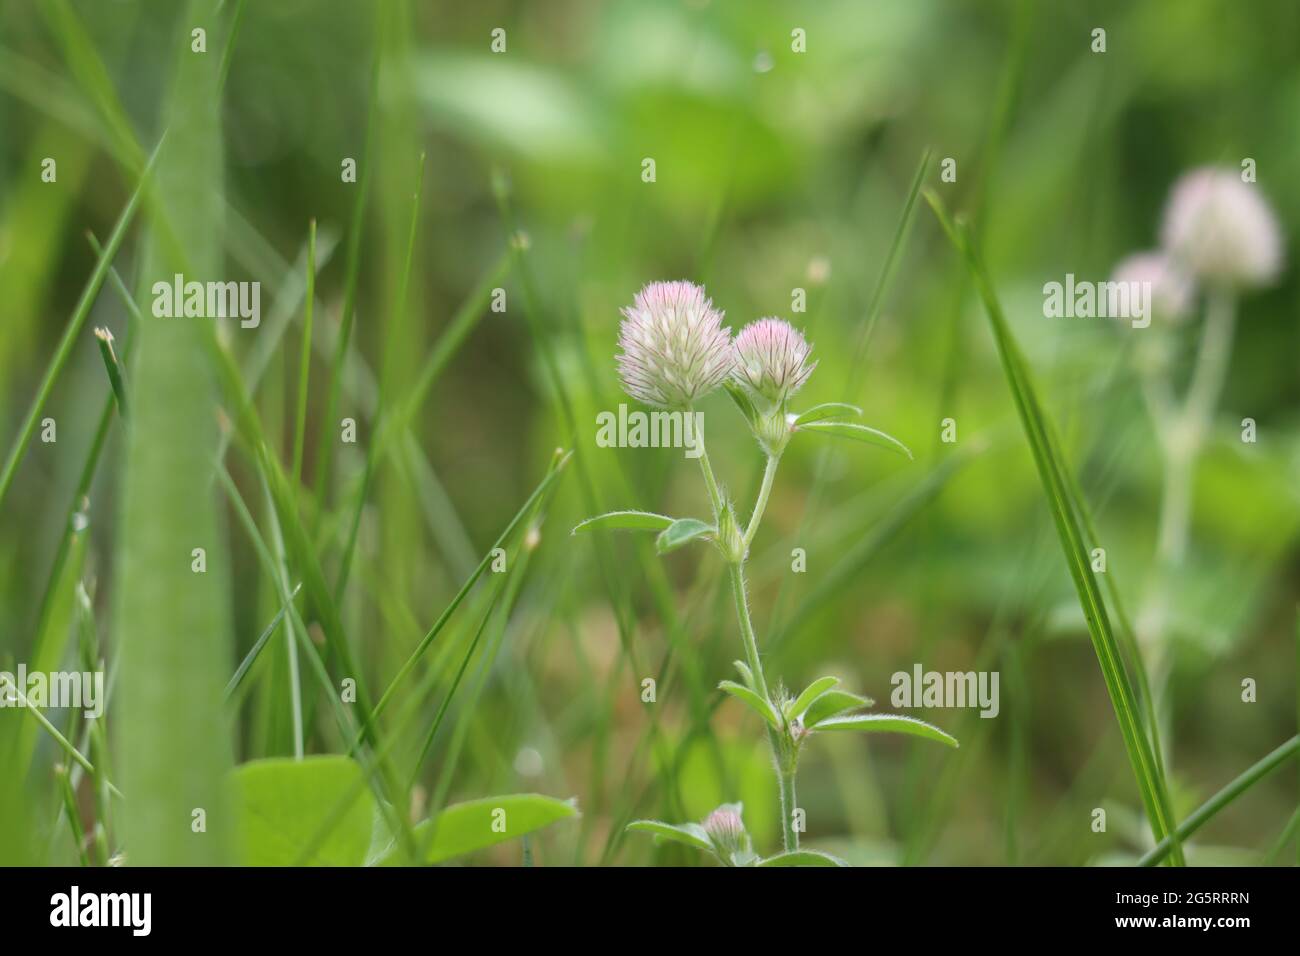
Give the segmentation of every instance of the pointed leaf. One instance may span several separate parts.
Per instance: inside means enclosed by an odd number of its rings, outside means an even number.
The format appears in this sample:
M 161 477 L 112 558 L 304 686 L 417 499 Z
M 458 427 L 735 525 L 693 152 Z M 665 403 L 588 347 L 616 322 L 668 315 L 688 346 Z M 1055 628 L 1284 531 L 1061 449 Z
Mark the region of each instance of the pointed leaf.
M 877 714 L 826 718 L 810 728 L 819 731 L 850 731 L 896 733 L 904 733 L 922 737 L 940 742 L 955 748 L 959 746 L 958 741 L 952 736 L 932 725 L 914 718 L 897 715 L 882 715 Z
M 753 690 L 733 682 L 724 680 L 719 683 L 718 687 L 722 690 L 745 703 L 762 717 L 773 729 L 781 730 L 781 721 L 773 707 Z
M 674 825 L 654 820 L 636 820 L 627 825 L 626 830 L 650 833 L 657 837 L 680 843 L 712 853 L 714 849 L 703 828 L 697 824 Z
M 749 689 L 754 690 L 754 685 L 753 676 L 751 671 L 747 664 L 737 659 L 733 664 L 742 677 L 745 684 Z
M 792 423 L 796 428 L 810 423 L 827 420 L 862 415 L 862 410 L 856 406 L 845 403 L 823 403 L 815 406 L 797 415 Z
M 632 510 L 611 512 L 586 519 L 573 528 L 571 533 L 576 534 L 581 531 L 587 531 L 599 528 L 615 530 L 650 530 L 661 531 L 671 526 L 675 522 L 671 517 L 647 512 Z
M 874 702 L 869 698 L 839 690 L 830 690 L 819 696 L 807 709 L 803 716 L 803 720 L 806 726 L 812 726 L 825 719 L 847 711 L 870 707 Z
M 804 713 L 816 699 L 834 687 L 839 683 L 839 678 L 828 676 L 814 680 L 795 700 L 788 711 L 790 716 L 798 716 Z
M 774 856 L 760 861 L 757 865 L 761 867 L 798 867 L 805 866 L 828 867 L 845 867 L 850 866 L 847 862 L 830 854 L 814 850 L 802 849 L 783 853 Z
M 713 526 L 703 521 L 693 518 L 683 518 L 672 522 L 656 539 L 656 549 L 658 553 L 663 554 L 676 549 L 694 540 L 716 532 Z
M 902 454 L 910 459 L 914 458 L 909 448 L 900 441 L 884 432 L 867 426 L 846 422 L 823 421 L 798 426 L 798 431 L 816 432 L 873 444 Z
M 724 389 L 752 428 L 757 425 L 759 418 L 758 412 L 748 394 L 739 386 L 732 382 L 724 382 Z

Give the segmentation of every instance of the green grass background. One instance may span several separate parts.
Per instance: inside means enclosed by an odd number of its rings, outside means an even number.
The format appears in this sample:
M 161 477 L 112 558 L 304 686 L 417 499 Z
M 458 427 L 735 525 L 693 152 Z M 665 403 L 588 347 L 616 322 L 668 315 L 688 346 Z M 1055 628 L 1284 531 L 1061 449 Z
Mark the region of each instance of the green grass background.
M 800 765 L 808 842 L 861 864 L 1077 864 L 1136 859 L 1150 845 L 1138 793 L 978 296 L 928 209 L 918 207 L 868 338 L 868 319 L 918 161 L 933 150 L 925 182 L 972 222 L 1001 300 L 1096 519 L 1116 585 L 1131 610 L 1149 585 L 1160 477 L 1157 449 L 1127 353 L 1132 336 L 1101 320 L 1042 318 L 1040 286 L 1069 272 L 1101 280 L 1126 253 L 1154 245 L 1167 187 L 1190 167 L 1252 158 L 1290 241 L 1300 220 L 1300 8 L 1285 0 L 758 2 L 209 2 L 16 0 L 0 12 L 0 449 L 9 452 L 38 393 L 58 442 L 29 441 L 0 507 L 0 665 L 75 667 L 83 631 L 74 596 L 83 583 L 111 684 L 107 773 L 128 795 L 110 829 L 129 861 L 203 863 L 232 859 L 220 781 L 234 762 L 349 749 L 307 655 L 316 652 L 332 679 L 354 672 L 371 707 L 540 481 L 557 446 L 576 451 L 548 497 L 507 543 L 510 574 L 485 576 L 438 634 L 372 727 L 389 747 L 385 770 L 417 809 L 509 791 L 577 797 L 584 816 L 531 839 L 537 863 L 696 863 L 680 849 L 621 834 L 630 818 L 698 819 L 722 801 L 742 800 L 760 852 L 777 849 L 776 793 L 757 719 L 713 692 L 740 650 L 720 561 L 702 547 L 659 559 L 647 540 L 569 538 L 584 516 L 621 506 L 701 516 L 708 508 L 693 465 L 671 450 L 597 448 L 595 415 L 626 400 L 613 369 L 619 307 L 652 278 L 702 281 L 732 325 L 776 313 L 806 328 L 820 363 L 800 401 L 849 401 L 917 451 L 914 463 L 870 449 L 795 441 L 784 462 L 751 563 L 754 609 L 769 676 L 798 687 L 829 671 L 886 707 L 893 671 L 998 669 L 1003 684 L 999 718 L 945 710 L 922 714 L 962 740 L 958 752 L 890 738 L 822 740 Z M 1300 321 L 1294 247 L 1279 284 L 1244 298 L 1226 392 L 1196 478 L 1190 556 L 1175 585 L 1168 765 L 1178 819 L 1296 731 L 1300 570 Z M 26 713 L 0 710 L 0 862 L 76 862 L 53 767 L 67 756 Z M 1293 765 L 1214 818 L 1189 849 L 1190 862 L 1295 862 L 1296 848 L 1279 845 L 1300 789 Z M 173 272 L 262 282 L 262 324 L 150 319 L 148 286 Z M 106 241 L 166 128 L 150 187 L 52 387 L 41 385 L 98 258 L 84 234 Z M 737 498 L 752 499 L 763 464 L 725 397 L 704 404 L 712 461 Z M 128 421 L 116 416 L 91 325 L 113 330 L 130 394 Z M 296 583 L 304 590 L 226 708 L 220 692 Z M 318 225 L 309 379 L 300 376 L 309 223 Z M 275 575 L 244 528 L 214 464 L 220 457 L 259 531 Z M 517 865 L 524 851 L 514 842 L 467 859 Z M 292 468 L 302 390 L 307 390 L 302 478 Z M 189 809 L 208 807 L 211 840 L 192 840 Z M 87 824 L 96 816 L 89 781 L 74 798 Z M 81 746 L 75 717 L 53 710 L 49 718 Z M 1258 444 L 1238 441 L 1242 417 L 1258 422 Z M 790 573 L 791 548 L 807 549 L 808 573 Z M 339 442 L 342 417 L 357 420 L 358 443 Z M 133 323 L 120 293 L 130 289 L 146 318 Z M 190 549 L 202 546 L 209 572 L 191 574 Z M 1108 809 L 1107 833 L 1090 831 L 1092 808 Z M 940 443 L 940 420 L 952 417 L 959 443 Z M 42 158 L 57 159 L 58 183 L 41 182 Z M 344 158 L 358 161 L 358 183 L 339 181 Z M 1258 681 L 1258 703 L 1241 703 L 1244 677 Z M 207 53 L 190 52 L 192 28 L 206 29 Z M 485 308 L 496 286 L 506 289 L 505 313 Z M 641 702 L 644 678 L 658 679 L 657 703 Z M 506 30 L 506 53 L 489 52 L 493 28 Z M 937 178 L 945 157 L 957 161 L 956 183 Z M 807 290 L 807 312 L 791 313 L 793 288 Z M 1107 52 L 1090 52 L 1096 26 L 1107 29 Z M 807 53 L 791 51 L 792 29 L 806 30 Z

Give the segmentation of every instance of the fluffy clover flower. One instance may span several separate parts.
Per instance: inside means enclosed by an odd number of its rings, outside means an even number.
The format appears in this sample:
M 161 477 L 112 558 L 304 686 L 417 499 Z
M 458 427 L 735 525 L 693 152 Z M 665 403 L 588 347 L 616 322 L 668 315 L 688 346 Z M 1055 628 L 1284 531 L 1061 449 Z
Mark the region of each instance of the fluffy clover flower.
M 1244 183 L 1236 171 L 1205 167 L 1188 172 L 1175 183 L 1166 206 L 1161 235 L 1162 243 L 1178 264 L 1199 279 L 1236 286 L 1254 286 L 1266 284 L 1279 273 L 1282 263 L 1282 236 L 1275 214 L 1253 185 Z
M 703 827 L 719 855 L 729 862 L 732 854 L 747 854 L 752 846 L 741 816 L 741 808 L 739 804 L 724 804 L 716 809 L 705 819 Z
M 1194 284 L 1174 263 L 1168 254 L 1157 251 L 1145 251 L 1132 254 L 1124 259 L 1115 268 L 1110 281 L 1118 283 L 1150 283 L 1153 311 L 1156 317 L 1179 323 L 1188 316 L 1195 290 Z
M 735 360 L 732 375 L 734 381 L 774 406 L 780 406 L 804 384 L 817 364 L 807 362 L 812 348 L 801 333 L 781 318 L 766 317 L 746 325 L 737 336 L 734 344 Z
M 720 385 L 732 370 L 731 330 L 722 326 L 723 313 L 715 309 L 701 287 L 689 282 L 651 282 L 637 294 L 631 307 L 621 310 L 624 318 L 620 326 L 619 345 L 622 351 L 617 360 L 620 377 L 628 394 L 650 405 L 681 410 Z

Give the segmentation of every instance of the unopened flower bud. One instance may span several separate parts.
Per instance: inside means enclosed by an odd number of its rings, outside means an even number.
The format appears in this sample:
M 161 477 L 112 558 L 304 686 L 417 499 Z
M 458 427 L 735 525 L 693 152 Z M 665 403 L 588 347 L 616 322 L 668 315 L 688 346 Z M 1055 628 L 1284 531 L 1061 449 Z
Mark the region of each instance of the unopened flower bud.
M 817 364 L 807 362 L 812 349 L 802 334 L 782 319 L 769 317 L 760 319 L 745 326 L 735 339 L 735 362 L 732 374 L 733 380 L 771 407 L 782 408 L 787 400 L 805 383 Z

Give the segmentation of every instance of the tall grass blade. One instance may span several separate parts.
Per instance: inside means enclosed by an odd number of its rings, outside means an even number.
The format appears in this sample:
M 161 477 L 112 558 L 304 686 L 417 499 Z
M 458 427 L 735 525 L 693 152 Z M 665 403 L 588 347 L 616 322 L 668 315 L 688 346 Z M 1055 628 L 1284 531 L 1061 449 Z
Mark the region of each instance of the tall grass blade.
M 1078 597 L 1147 814 L 1157 842 L 1172 834 L 1174 823 L 1165 780 L 1146 732 L 1097 581 L 1093 573 L 1079 523 L 1080 505 L 1073 499 L 1072 486 L 1063 476 L 1068 467 L 1064 460 L 1025 363 L 965 225 L 953 224 L 941 200 L 931 192 L 925 194 L 943 227 L 967 265 L 985 307 L 1022 425 L 1027 437 Z M 1175 835 L 1173 861 L 1180 866 L 1184 861 Z

